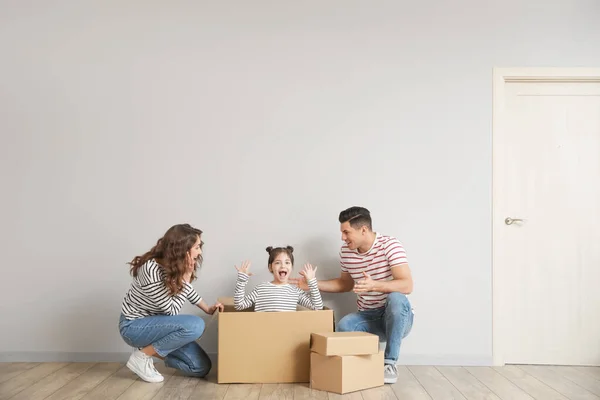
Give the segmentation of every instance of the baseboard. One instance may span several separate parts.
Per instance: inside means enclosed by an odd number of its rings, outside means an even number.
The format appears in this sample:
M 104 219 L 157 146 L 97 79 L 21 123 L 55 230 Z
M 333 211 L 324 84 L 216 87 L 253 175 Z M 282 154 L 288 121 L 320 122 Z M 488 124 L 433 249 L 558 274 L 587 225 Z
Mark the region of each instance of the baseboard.
M 122 362 L 126 362 L 131 353 L 127 352 L 0 352 L 0 362 Z M 449 366 L 453 365 L 458 366 L 488 366 L 492 365 L 492 356 L 437 355 L 401 354 L 398 365 L 432 365 Z M 207 353 L 215 366 L 217 359 L 217 353 Z
M 397 365 L 422 365 L 445 366 L 489 366 L 493 365 L 493 358 L 491 355 L 487 356 L 483 355 L 477 356 L 455 355 L 433 355 L 401 354 L 399 359 Z
M 0 352 L 0 362 L 126 362 L 131 353 L 129 352 Z

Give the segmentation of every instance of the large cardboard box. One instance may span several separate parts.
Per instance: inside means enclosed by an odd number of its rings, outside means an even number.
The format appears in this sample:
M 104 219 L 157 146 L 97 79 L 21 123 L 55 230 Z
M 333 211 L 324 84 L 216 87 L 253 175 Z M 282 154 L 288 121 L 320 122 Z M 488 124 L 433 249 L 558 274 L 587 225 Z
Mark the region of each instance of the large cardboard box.
M 218 315 L 218 352 L 217 379 L 218 383 L 279 383 L 310 382 L 310 340 L 312 332 L 334 332 L 334 318 L 333 311 L 329 309 L 314 311 L 301 307 L 295 312 L 255 312 L 251 309 L 243 311 L 235 311 L 232 298 L 221 298 L 217 300 L 225 305 L 225 310 Z
M 310 387 L 313 389 L 342 394 L 384 385 L 384 352 L 379 350 L 379 338 L 375 335 L 358 332 L 337 332 L 335 333 L 316 333 L 311 336 L 311 358 Z M 359 355 L 352 355 L 354 347 Z M 343 355 L 330 355 L 337 353 Z

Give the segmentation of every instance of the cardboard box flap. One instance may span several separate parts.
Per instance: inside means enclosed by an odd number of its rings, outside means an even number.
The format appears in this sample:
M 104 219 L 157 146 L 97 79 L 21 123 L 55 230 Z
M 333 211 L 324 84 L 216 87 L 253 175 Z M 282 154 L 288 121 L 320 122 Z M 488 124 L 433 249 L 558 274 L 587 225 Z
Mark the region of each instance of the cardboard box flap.
M 254 311 L 254 306 L 251 307 L 247 309 L 240 311 L 236 311 L 234 305 L 234 301 L 233 297 L 218 297 L 217 301 L 224 305 L 224 312 L 250 312 Z
M 379 351 L 379 336 L 365 332 L 323 332 L 321 333 L 311 333 L 311 351 L 326 356 L 361 355 L 377 354 Z

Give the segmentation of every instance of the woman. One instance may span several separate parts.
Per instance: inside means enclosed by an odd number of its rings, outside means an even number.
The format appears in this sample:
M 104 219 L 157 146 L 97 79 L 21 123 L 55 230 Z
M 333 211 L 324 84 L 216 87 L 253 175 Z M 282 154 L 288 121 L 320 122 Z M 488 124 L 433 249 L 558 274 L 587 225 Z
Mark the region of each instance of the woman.
M 119 325 L 120 334 L 126 343 L 135 348 L 126 366 L 146 382 L 160 382 L 165 379 L 155 368 L 151 357 L 155 356 L 165 360 L 165 365 L 182 371 L 187 375 L 201 377 L 206 376 L 211 368 L 211 362 L 208 356 L 196 341 L 204 333 L 205 323 L 201 317 L 192 315 L 178 315 L 186 299 L 208 314 L 212 314 L 217 310 L 223 311 L 223 305 L 219 303 L 209 306 L 201 298 L 190 284 L 196 277 L 195 272 L 202 259 L 202 231 L 194 228 L 187 224 L 172 226 L 152 249 L 144 254 L 136 257 L 130 262 L 133 281 L 123 301 Z

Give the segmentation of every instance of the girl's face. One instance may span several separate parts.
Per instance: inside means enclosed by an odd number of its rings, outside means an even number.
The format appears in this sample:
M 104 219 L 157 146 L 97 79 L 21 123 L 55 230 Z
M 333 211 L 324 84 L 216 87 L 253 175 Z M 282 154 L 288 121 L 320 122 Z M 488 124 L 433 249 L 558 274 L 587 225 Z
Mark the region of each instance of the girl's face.
M 289 257 L 285 252 L 281 252 L 273 261 L 270 267 L 271 271 L 275 278 L 273 283 L 278 284 L 283 284 L 287 283 L 293 267 L 292 263 Z

